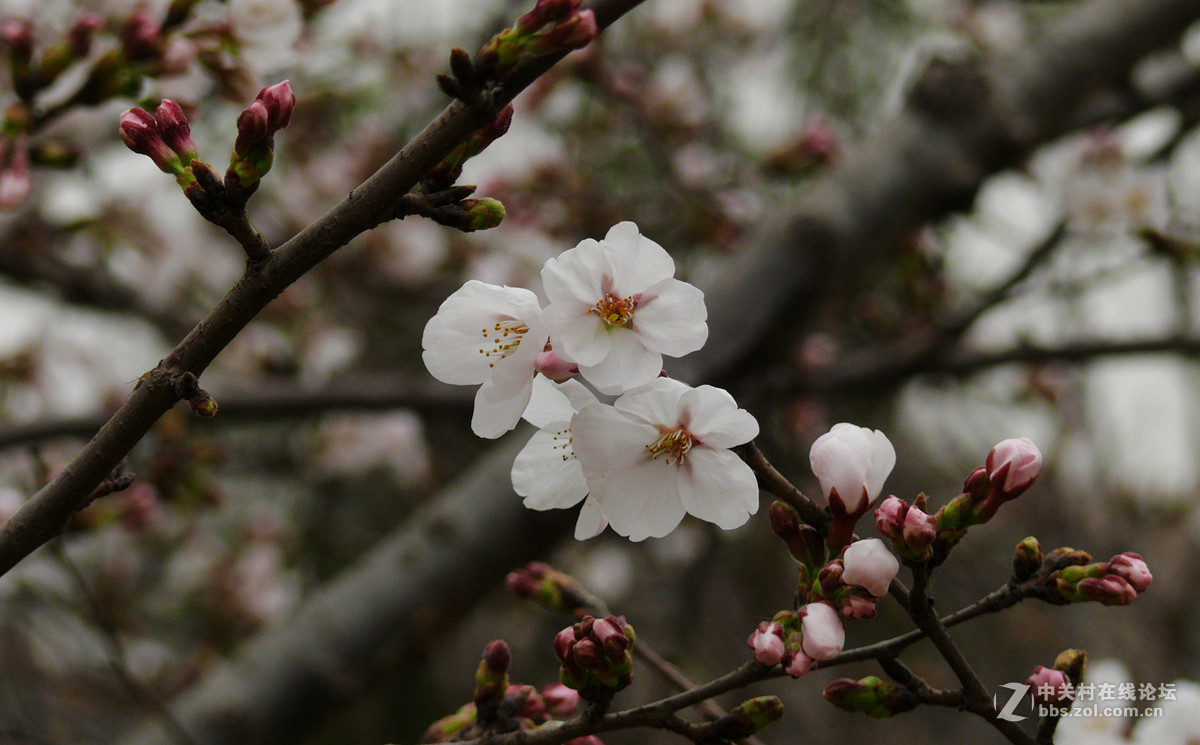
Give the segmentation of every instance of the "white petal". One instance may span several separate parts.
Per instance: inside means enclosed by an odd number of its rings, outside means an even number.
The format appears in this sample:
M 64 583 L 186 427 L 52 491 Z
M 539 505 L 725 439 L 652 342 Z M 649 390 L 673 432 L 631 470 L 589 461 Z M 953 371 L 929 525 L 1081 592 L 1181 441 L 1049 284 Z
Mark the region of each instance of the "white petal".
M 633 222 L 621 222 L 611 228 L 601 243 L 611 265 L 612 288 L 625 297 L 640 293 L 655 283 L 673 276 L 675 271 L 674 261 L 664 249 L 653 241 L 641 235 Z
M 513 486 L 516 493 L 524 498 L 523 504 L 530 509 L 545 510 L 571 507 L 584 499 L 589 491 L 582 469 L 571 448 L 569 423 L 565 420 L 536 432 L 514 460 L 511 473 Z
M 483 331 L 499 321 L 521 321 L 528 326 L 530 322 L 541 323 L 537 319 L 540 313 L 536 296 L 528 290 L 492 285 L 472 280 L 447 298 L 425 327 L 422 340 L 423 360 L 433 376 L 441 381 L 454 384 L 475 384 L 483 382 L 491 374 L 493 358 L 483 355 L 483 348 L 488 345 Z
M 586 475 L 627 468 L 649 459 L 648 452 L 645 447 L 659 436 L 658 429 L 630 418 L 608 405 L 597 403 L 585 407 L 572 418 L 571 425 L 573 447 Z
M 656 378 L 647 385 L 621 396 L 613 405 L 616 409 L 656 428 L 674 429 L 681 424 L 681 399 L 691 388 L 682 382 L 668 378 Z
M 708 385 L 698 387 L 683 394 L 679 402 L 685 425 L 694 436 L 706 445 L 715 449 L 728 448 L 748 442 L 759 434 L 759 426 L 754 416 L 745 410 L 738 408 L 733 398 L 724 390 Z
M 574 536 L 577 540 L 586 540 L 600 534 L 609 524 L 603 512 L 601 503 L 593 497 L 589 496 L 584 502 L 579 514 L 575 529 Z
M 587 238 L 574 248 L 546 261 L 541 272 L 543 287 L 550 305 L 562 304 L 592 306 L 604 297 L 603 281 L 605 277 L 611 277 L 612 269 L 605 252 L 596 241 Z
M 872 501 L 879 496 L 882 490 L 883 484 L 895 465 L 896 457 L 895 449 L 886 436 L 880 430 L 873 430 L 870 436 L 873 451 L 871 472 L 869 476 L 867 486 L 869 495 Z
M 666 279 L 651 286 L 643 295 L 634 314 L 633 327 L 645 345 L 668 356 L 678 357 L 700 349 L 708 338 L 708 329 L 706 323 L 707 314 L 703 292 L 691 285 L 676 279 Z
M 600 363 L 609 352 L 611 347 L 611 334 L 597 315 L 588 313 L 585 306 L 557 304 L 547 307 L 543 313 L 543 319 L 549 330 L 551 343 L 555 351 L 563 357 L 581 365 Z
M 488 439 L 494 439 L 513 429 L 519 421 L 528 404 L 532 390 L 533 376 L 525 380 L 501 384 L 493 379 L 486 380 L 476 393 L 473 415 L 471 424 L 472 430 L 477 436 Z
M 609 472 L 599 479 L 589 481 L 593 493 L 600 502 L 611 527 L 618 533 L 638 542 L 648 537 L 663 537 L 675 529 L 685 514 L 675 483 L 677 466 L 658 460 L 645 459 L 640 465 Z
M 688 513 L 728 530 L 744 524 L 758 509 L 759 491 L 755 474 L 741 459 L 729 450 L 711 450 L 707 448 L 694 448 L 689 454 L 680 474 L 679 491 L 681 502 Z
M 647 384 L 655 379 L 662 370 L 662 355 L 646 348 L 632 331 L 622 328 L 611 329 L 608 335 L 611 341 L 611 348 L 603 360 L 596 364 L 586 364 L 578 361 L 581 375 L 602 393 L 616 395 Z
M 575 380 L 568 380 L 558 385 L 544 376 L 539 375 L 534 378 L 531 398 L 522 418 L 539 428 L 543 428 L 553 422 L 569 422 L 573 414 L 588 404 L 597 402 L 595 396 L 581 383 Z

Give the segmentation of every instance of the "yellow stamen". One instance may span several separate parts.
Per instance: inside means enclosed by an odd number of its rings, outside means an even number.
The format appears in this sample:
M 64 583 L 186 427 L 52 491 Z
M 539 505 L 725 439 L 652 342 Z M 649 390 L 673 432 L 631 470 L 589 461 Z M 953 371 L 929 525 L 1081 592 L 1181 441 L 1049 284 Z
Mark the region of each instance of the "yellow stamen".
M 518 320 L 507 320 L 497 322 L 490 328 L 481 329 L 484 342 L 478 352 L 489 358 L 496 356 L 497 361 L 506 357 L 515 351 L 524 335 L 528 331 L 528 327 Z M 488 367 L 494 367 L 496 362 L 491 362 Z
M 633 319 L 637 304 L 636 300 L 631 297 L 619 298 L 610 293 L 606 293 L 604 299 L 596 303 L 595 308 L 590 308 L 588 312 L 597 315 L 608 328 L 620 326 L 624 327 L 629 325 Z
M 653 442 L 645 446 L 652 455 L 652 459 L 657 459 L 660 455 L 664 456 L 666 464 L 679 463 L 683 462 L 693 446 L 692 436 L 682 427 L 664 433 Z

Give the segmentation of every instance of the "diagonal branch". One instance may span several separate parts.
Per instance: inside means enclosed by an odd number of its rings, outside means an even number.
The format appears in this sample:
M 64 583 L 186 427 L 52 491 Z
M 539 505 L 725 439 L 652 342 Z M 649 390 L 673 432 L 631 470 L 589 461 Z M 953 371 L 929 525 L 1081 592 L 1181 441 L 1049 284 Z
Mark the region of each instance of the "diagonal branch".
M 273 252 L 269 260 L 252 265 L 216 306 L 156 368 L 145 375 L 125 402 L 55 480 L 38 492 L 0 529 L 0 575 L 55 536 L 101 481 L 176 401 L 175 382 L 185 372 L 199 377 L 212 361 L 262 309 L 300 277 L 358 235 L 394 217 L 397 197 L 410 191 L 425 174 L 492 117 L 455 101 L 395 156 L 332 209 Z M 559 53 L 526 60 L 494 91 L 493 106 L 501 107 L 566 55 Z M 642 0 L 599 0 L 594 7 L 597 24 L 604 29 Z

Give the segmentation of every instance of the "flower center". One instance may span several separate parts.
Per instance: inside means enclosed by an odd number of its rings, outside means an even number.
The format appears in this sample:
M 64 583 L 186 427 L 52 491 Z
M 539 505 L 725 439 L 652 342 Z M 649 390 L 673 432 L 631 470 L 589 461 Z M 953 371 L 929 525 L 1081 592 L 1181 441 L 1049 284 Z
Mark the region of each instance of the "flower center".
M 690 451 L 693 445 L 692 436 L 684 428 L 680 428 L 666 432 L 653 442 L 645 446 L 651 454 L 653 459 L 658 459 L 660 455 L 664 456 L 666 464 L 681 463 Z
M 569 427 L 556 431 L 552 437 L 552 449 L 556 451 L 561 451 L 560 455 L 563 461 L 571 460 L 576 458 L 573 448 L 573 439 L 571 431 Z
M 637 301 L 632 297 L 619 298 L 610 293 L 605 293 L 605 297 L 596 303 L 595 308 L 589 308 L 588 313 L 596 314 L 608 328 L 628 326 L 632 320 L 637 306 Z
M 516 350 L 528 329 L 526 325 L 518 320 L 497 321 L 492 328 L 482 328 L 484 343 L 478 351 L 486 357 L 496 357 L 497 361 L 506 357 Z M 495 367 L 495 361 L 489 363 L 489 367 Z

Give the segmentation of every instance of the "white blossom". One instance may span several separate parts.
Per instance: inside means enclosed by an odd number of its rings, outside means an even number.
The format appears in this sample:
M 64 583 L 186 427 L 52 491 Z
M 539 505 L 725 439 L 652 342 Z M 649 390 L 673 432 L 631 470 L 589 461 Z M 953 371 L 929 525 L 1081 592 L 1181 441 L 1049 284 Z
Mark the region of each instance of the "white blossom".
M 810 461 L 813 473 L 819 480 L 822 491 L 831 502 L 835 491 L 847 514 L 861 514 L 880 494 L 883 484 L 896 462 L 895 450 L 889 440 L 882 432 L 846 423 L 839 423 L 813 443 L 810 452 Z
M 460 385 L 481 384 L 476 396 L 472 424 L 472 431 L 481 438 L 496 438 L 515 427 L 530 400 L 537 356 L 545 349 L 547 335 L 536 296 L 528 290 L 487 284 L 472 279 L 447 299 L 426 326 L 422 337 L 423 359 L 432 376 L 443 382 Z
M 758 509 L 758 486 L 752 470 L 728 448 L 747 442 L 759 433 L 757 421 L 722 390 L 709 386 L 693 388 L 674 380 L 658 378 L 649 385 L 621 396 L 613 406 L 597 403 L 583 407 L 571 422 L 574 450 L 592 493 L 614 531 L 635 541 L 668 535 L 688 513 L 728 530 L 740 526 Z
M 701 290 L 674 278 L 675 265 L 669 254 L 657 244 L 641 235 L 633 222 L 622 222 L 610 229 L 602 241 L 588 239 L 545 264 L 540 274 L 549 303 L 543 314 L 557 354 L 578 364 L 583 377 L 603 393 L 618 394 L 651 382 L 662 371 L 662 355 L 678 357 L 701 348 L 707 338 L 706 311 Z

